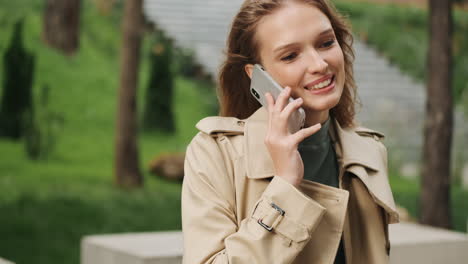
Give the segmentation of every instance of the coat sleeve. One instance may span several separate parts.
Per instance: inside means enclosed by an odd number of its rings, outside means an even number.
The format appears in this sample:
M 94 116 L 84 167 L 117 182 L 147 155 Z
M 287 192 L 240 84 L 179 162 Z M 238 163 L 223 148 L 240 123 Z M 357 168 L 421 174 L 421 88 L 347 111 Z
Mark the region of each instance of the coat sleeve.
M 207 263 L 225 264 L 252 263 L 284 264 L 292 262 L 310 239 L 313 230 L 317 226 L 325 212 L 325 208 L 305 195 L 280 177 L 275 176 L 256 203 L 249 216 L 238 224 L 236 219 L 234 182 L 215 139 L 200 133 L 192 141 L 187 150 L 184 168 L 185 172 L 182 194 L 182 223 L 184 238 L 184 264 Z

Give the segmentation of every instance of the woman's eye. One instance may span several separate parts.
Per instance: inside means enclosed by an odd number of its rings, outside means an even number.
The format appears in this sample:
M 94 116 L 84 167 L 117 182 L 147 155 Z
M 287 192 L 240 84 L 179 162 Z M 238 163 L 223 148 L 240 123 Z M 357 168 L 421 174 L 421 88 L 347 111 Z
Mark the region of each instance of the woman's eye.
M 335 43 L 335 39 L 330 39 L 332 40 L 329 40 L 323 43 L 322 46 L 324 48 L 326 48 L 330 47 Z
M 297 54 L 296 53 L 292 53 L 286 56 L 281 58 L 282 61 L 290 61 L 296 58 L 297 56 Z

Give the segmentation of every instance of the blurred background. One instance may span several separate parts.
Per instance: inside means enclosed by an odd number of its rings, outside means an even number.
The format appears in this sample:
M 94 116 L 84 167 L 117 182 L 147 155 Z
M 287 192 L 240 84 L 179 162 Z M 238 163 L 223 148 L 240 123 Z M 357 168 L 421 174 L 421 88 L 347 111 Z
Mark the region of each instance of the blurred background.
M 180 197 L 184 149 L 196 133 L 195 124 L 203 117 L 217 114 L 218 108 L 215 90 L 217 69 L 222 60 L 226 34 L 233 16 L 240 6 L 242 0 L 143 0 L 0 0 L 0 256 L 18 263 L 79 263 L 80 240 L 84 235 L 93 234 L 167 230 L 181 230 Z M 420 219 L 421 170 L 422 162 L 429 39 L 429 8 L 426 0 L 399 0 L 349 1 L 332 1 L 350 21 L 354 32 L 356 54 L 355 75 L 362 104 L 358 117 L 361 124 L 384 133 L 389 152 L 390 179 L 396 201 L 411 222 Z M 468 220 L 468 2 L 463 0 L 456 0 L 453 5 L 452 72 L 452 86 L 454 117 L 453 140 L 451 151 L 450 195 L 451 229 L 467 233 Z

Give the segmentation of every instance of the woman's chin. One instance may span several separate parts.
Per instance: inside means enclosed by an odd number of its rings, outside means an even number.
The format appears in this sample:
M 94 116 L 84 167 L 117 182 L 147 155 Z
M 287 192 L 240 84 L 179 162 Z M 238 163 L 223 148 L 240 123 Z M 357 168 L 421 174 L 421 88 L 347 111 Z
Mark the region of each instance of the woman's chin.
M 321 112 L 328 111 L 334 107 L 339 103 L 339 97 L 337 98 L 334 97 L 330 98 L 320 98 L 316 100 L 310 99 L 312 100 L 304 100 L 304 103 L 302 107 L 307 111 L 316 112 Z

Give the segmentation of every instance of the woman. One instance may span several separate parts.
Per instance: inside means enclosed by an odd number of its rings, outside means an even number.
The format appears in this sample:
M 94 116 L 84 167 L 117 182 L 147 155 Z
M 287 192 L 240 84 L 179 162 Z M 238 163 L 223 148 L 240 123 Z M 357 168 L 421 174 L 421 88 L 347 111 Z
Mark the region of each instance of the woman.
M 221 116 L 202 119 L 196 126 L 200 131 L 190 144 L 187 150 L 182 198 L 182 217 L 184 237 L 184 263 L 346 263 L 350 264 L 387 263 L 390 246 L 388 239 L 388 224 L 399 221 L 387 177 L 387 155 L 380 133 L 356 126 L 354 121 L 355 89 L 352 68 L 352 36 L 345 23 L 327 0 L 246 0 L 234 20 L 228 40 L 227 58 L 220 72 L 220 92 Z M 261 107 L 250 94 L 249 87 L 253 66 L 260 63 L 284 89 L 276 101 L 267 93 L 268 107 Z M 301 106 L 306 111 L 305 127 L 293 134 L 289 132 L 287 122 L 290 114 Z M 290 96 L 296 99 L 291 103 L 287 103 Z

